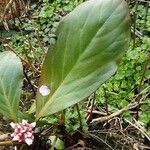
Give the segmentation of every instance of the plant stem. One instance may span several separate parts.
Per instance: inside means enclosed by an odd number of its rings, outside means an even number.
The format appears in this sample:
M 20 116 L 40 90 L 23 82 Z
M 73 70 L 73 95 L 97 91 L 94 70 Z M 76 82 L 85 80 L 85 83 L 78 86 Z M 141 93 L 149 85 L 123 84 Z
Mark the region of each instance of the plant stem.
M 78 116 L 79 121 L 80 125 L 79 129 L 82 130 L 83 128 L 81 116 L 79 106 L 77 103 L 75 106 L 77 110 Z
M 64 125 L 65 121 L 65 116 L 66 110 L 63 110 L 61 115 L 60 118 L 60 124 L 63 125 Z
M 142 73 L 142 75 L 138 89 L 138 93 L 140 93 L 141 90 L 143 81 L 144 80 L 144 76 L 148 68 L 149 63 L 150 59 L 150 57 L 148 53 L 148 57 L 146 62 L 145 63 Z M 140 105 L 138 105 L 137 109 L 136 114 L 136 118 L 138 121 L 139 117 L 139 113 Z M 138 95 L 140 96 L 137 96 L 136 100 L 138 103 L 138 104 L 140 103 L 141 95 L 141 94 Z
M 107 115 L 109 114 L 108 111 L 108 99 L 105 87 L 103 87 L 104 91 L 105 104 L 105 107 Z

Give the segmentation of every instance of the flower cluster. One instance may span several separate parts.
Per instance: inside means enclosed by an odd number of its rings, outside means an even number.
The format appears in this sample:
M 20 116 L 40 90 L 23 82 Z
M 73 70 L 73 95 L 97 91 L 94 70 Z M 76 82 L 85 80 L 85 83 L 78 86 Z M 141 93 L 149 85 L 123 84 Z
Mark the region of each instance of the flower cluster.
M 22 122 L 20 123 L 10 123 L 11 127 L 14 129 L 14 133 L 11 134 L 11 137 L 13 137 L 13 141 L 24 142 L 28 144 L 29 145 L 31 145 L 33 142 L 34 138 L 33 133 L 34 133 L 33 128 L 35 128 L 36 124 L 35 122 L 34 122 L 30 124 L 29 124 L 27 120 L 22 120 Z

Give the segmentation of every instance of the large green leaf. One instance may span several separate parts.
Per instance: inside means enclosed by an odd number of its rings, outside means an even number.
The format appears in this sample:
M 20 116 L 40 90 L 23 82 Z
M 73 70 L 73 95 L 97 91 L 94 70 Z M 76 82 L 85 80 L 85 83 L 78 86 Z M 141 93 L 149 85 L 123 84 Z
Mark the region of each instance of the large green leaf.
M 19 102 L 20 98 L 21 90 L 22 85 L 23 77 L 22 65 L 19 59 L 13 52 L 7 51 L 5 52 L 0 53 L 0 113 L 1 113 L 6 117 L 15 121 L 16 123 L 17 119 L 17 115 Z
M 123 0 L 90 0 L 85 2 L 79 6 L 72 12 L 69 14 L 61 21 L 57 31 L 57 41 L 53 48 L 49 50 L 47 56 L 43 65 L 41 78 L 40 82 L 40 86 L 44 85 L 48 86 L 51 91 L 50 95 L 46 96 L 42 96 L 39 92 L 37 95 L 36 107 L 37 109 L 36 116 L 37 120 L 41 117 L 57 112 L 66 108 L 82 100 L 88 96 L 92 93 L 104 82 L 108 79 L 116 72 L 118 59 L 119 61 L 126 49 L 127 51 L 130 35 L 130 20 L 129 11 L 126 2 Z

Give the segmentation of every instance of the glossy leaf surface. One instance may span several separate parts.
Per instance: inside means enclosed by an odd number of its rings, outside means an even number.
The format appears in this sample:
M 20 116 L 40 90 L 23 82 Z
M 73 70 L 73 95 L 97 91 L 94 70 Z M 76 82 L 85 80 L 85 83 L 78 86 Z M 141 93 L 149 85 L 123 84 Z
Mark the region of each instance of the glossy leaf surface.
M 92 93 L 103 83 L 113 75 L 116 71 L 117 67 L 117 63 L 120 59 L 125 51 L 127 50 L 130 36 L 130 20 L 129 11 L 126 2 L 123 0 L 89 0 L 78 6 L 74 11 L 69 14 L 61 21 L 57 31 L 57 41 L 53 48 L 49 50 L 43 65 L 41 78 L 40 82 L 40 86 L 45 85 L 50 89 L 50 94 L 47 96 L 42 96 L 38 91 L 36 105 L 37 110 L 36 115 L 37 120 L 41 117 L 51 114 L 55 113 L 68 107 L 82 100 L 87 97 Z
M 0 53 L 0 113 L 1 113 L 6 117 L 16 122 L 17 120 L 17 115 L 20 98 L 21 90 L 22 86 L 23 76 L 22 65 L 19 59 L 13 52 L 7 51 L 5 52 Z

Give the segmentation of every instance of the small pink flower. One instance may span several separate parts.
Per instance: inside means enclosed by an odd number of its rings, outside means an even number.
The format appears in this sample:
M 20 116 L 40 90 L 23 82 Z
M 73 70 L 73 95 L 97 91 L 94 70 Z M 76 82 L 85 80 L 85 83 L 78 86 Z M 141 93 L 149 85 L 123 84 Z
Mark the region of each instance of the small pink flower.
M 46 96 L 50 94 L 50 90 L 47 86 L 43 85 L 39 88 L 39 91 L 42 96 Z
M 33 143 L 34 137 L 33 132 L 34 134 L 33 128 L 35 128 L 36 124 L 35 122 L 34 122 L 30 124 L 29 124 L 27 120 L 22 120 L 22 123 L 10 123 L 11 127 L 14 129 L 14 133 L 10 134 L 12 135 L 10 136 L 14 138 L 12 139 L 13 141 L 24 142 L 28 144 L 29 145 L 31 145 Z

